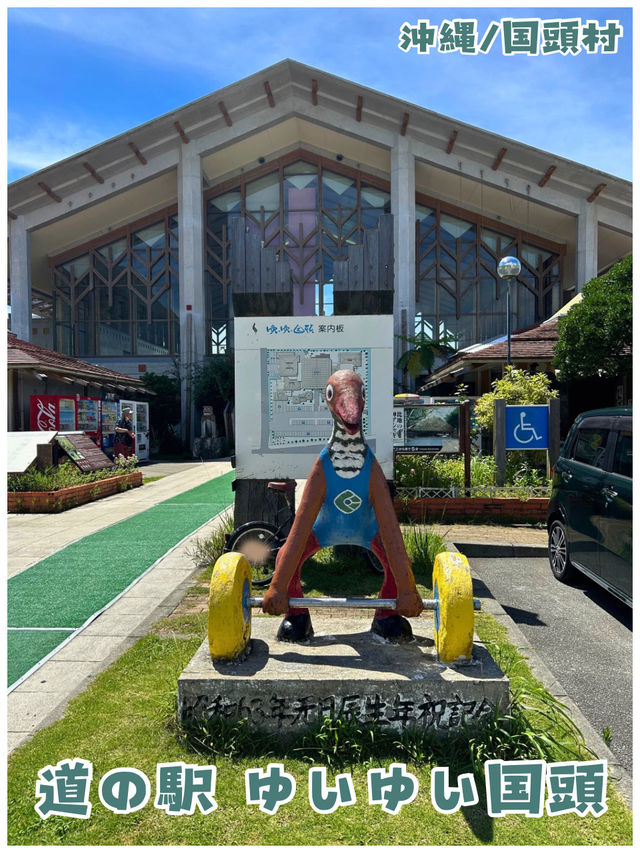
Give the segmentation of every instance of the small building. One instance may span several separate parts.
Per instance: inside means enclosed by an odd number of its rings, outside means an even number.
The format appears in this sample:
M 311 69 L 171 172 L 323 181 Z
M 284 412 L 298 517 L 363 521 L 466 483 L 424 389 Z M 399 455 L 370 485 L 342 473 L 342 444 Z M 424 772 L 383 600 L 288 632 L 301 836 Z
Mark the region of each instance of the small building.
M 461 350 L 443 365 L 431 373 L 420 391 L 433 396 L 450 396 L 461 383 L 466 385 L 469 396 L 479 396 L 490 391 L 492 382 L 502 376 L 507 362 L 507 342 L 506 338 L 484 345 L 477 345 Z M 511 362 L 514 367 L 533 373 L 542 372 L 555 375 L 551 363 L 558 338 L 558 321 L 555 317 L 542 323 L 520 330 L 511 336 Z
M 21 339 L 10 332 L 8 336 L 7 366 L 8 370 L 8 431 L 24 431 L 30 429 L 30 399 L 32 395 L 53 395 L 91 397 L 102 399 L 137 396 L 141 396 L 145 393 L 142 381 L 137 377 L 131 377 L 102 366 L 91 364 Z
M 564 383 L 553 368 L 552 361 L 558 338 L 558 320 L 582 295 L 578 294 L 574 299 L 549 320 L 518 331 L 511 336 L 511 362 L 514 367 L 533 373 L 545 373 L 559 392 L 561 404 L 560 410 L 561 432 L 564 436 L 578 413 L 591 409 L 632 404 L 632 373 L 612 378 L 593 377 Z M 507 360 L 507 342 L 506 338 L 486 345 L 473 346 L 459 352 L 431 374 L 421 389 L 422 393 L 437 397 L 447 397 L 455 395 L 455 388 L 461 384 L 466 385 L 468 396 L 476 397 L 491 391 L 493 382 L 502 377 Z

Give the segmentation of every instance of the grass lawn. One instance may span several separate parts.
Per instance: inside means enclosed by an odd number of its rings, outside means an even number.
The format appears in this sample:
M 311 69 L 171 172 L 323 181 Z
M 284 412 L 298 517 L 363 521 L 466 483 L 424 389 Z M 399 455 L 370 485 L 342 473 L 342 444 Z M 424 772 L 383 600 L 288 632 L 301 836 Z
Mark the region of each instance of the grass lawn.
M 176 681 L 206 634 L 206 572 L 174 615 L 159 624 L 90 685 L 86 691 L 70 702 L 64 718 L 41 732 L 10 756 L 8 775 L 8 842 L 13 845 L 473 845 L 628 845 L 632 843 L 631 814 L 610 784 L 608 810 L 602 817 L 567 815 L 534 819 L 518 815 L 496 818 L 487 816 L 482 779 L 477 777 L 479 804 L 449 815 L 439 814 L 430 803 L 430 768 L 447 759 L 422 749 L 422 743 L 398 738 L 367 746 L 350 731 L 328 748 L 319 749 L 318 737 L 284 750 L 274 738 L 247 737 L 240 727 L 229 724 L 205 739 L 212 752 L 186 737 L 176 726 Z M 37 770 L 77 756 L 93 763 L 92 812 L 88 820 L 52 816 L 43 821 L 34 810 Z M 216 812 L 171 817 L 154 807 L 156 763 L 175 762 L 217 766 Z M 271 817 L 245 801 L 244 771 L 280 761 L 297 782 L 296 796 Z M 419 781 L 419 794 L 395 816 L 368 802 L 367 769 L 403 761 Z M 151 782 L 151 797 L 144 809 L 129 815 L 116 815 L 103 806 L 98 797 L 99 779 L 116 767 L 133 767 L 145 773 Z M 308 773 L 311 766 L 327 766 L 329 785 L 335 772 L 351 772 L 357 803 L 324 816 L 313 811 L 308 800 Z M 506 640 L 503 628 L 487 615 L 479 615 L 476 630 L 508 672 L 517 691 L 528 687 L 534 696 L 535 684 L 522 659 Z M 339 595 L 354 579 L 345 577 L 345 569 L 323 555 L 305 570 L 306 593 Z M 530 744 L 542 743 L 548 734 L 566 740 L 555 717 L 545 717 L 543 704 L 522 731 L 538 730 Z M 478 757 L 511 757 L 514 744 L 481 742 Z M 467 743 L 446 764 L 457 772 L 469 772 L 473 766 Z M 352 568 L 363 594 L 377 591 L 381 577 Z M 423 576 L 417 578 L 424 596 L 431 592 Z

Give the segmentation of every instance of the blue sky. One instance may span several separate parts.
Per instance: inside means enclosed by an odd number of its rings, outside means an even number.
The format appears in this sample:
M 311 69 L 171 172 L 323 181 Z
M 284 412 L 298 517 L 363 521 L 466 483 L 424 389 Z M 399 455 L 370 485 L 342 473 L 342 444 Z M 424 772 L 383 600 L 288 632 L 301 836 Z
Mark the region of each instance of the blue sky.
M 516 5 L 481 9 L 471 5 L 464 7 L 261 8 L 161 7 L 112 8 L 48 7 L 8 9 L 7 42 L 8 72 L 8 178 L 12 181 L 170 111 L 285 58 L 291 58 L 452 117 L 630 180 L 632 176 L 632 15 L 630 7 L 525 7 Z M 596 20 L 603 27 L 607 20 L 619 21 L 625 29 L 616 54 L 542 55 L 503 55 L 499 38 L 485 55 L 403 52 L 397 47 L 402 24 L 428 18 L 433 26 L 450 19 L 478 20 L 478 32 L 483 35 L 492 20 L 538 18 Z

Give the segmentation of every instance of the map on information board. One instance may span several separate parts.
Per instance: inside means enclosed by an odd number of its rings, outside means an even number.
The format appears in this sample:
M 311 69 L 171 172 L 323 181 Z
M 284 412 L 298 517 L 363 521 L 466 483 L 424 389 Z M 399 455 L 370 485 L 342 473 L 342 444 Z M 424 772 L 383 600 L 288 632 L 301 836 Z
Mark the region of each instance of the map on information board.
M 266 397 L 268 404 L 268 448 L 280 449 L 322 444 L 328 440 L 332 431 L 333 419 L 324 399 L 324 392 L 328 378 L 338 369 L 354 369 L 361 377 L 365 387 L 365 408 L 363 414 L 363 435 L 369 435 L 370 364 L 371 356 L 369 349 L 325 348 L 321 349 L 267 349 L 262 352 L 266 358 Z

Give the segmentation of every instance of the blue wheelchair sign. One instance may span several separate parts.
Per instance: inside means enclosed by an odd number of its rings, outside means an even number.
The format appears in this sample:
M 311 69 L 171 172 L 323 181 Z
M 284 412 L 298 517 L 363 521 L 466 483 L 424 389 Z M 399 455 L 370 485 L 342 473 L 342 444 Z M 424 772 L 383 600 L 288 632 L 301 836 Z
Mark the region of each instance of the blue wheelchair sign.
M 544 405 L 535 405 L 531 406 L 506 406 L 506 450 L 521 450 L 548 449 L 548 407 Z

